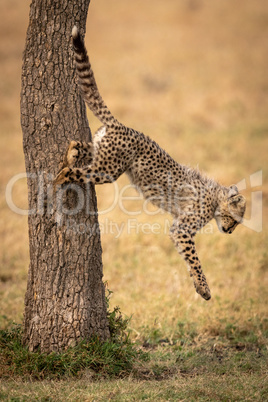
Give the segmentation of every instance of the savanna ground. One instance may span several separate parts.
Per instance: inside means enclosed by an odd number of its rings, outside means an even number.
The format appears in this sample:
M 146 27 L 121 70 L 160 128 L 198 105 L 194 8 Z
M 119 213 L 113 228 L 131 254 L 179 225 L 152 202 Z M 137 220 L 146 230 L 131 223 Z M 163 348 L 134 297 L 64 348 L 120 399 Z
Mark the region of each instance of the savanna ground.
M 220 234 L 213 223 L 197 236 L 197 249 L 213 294 L 208 303 L 195 293 L 184 262 L 177 254 L 167 235 L 169 216 L 157 213 L 138 199 L 135 191 L 129 188 L 127 178 L 122 176 L 118 182 L 119 196 L 114 206 L 115 186 L 107 185 L 97 188 L 103 249 L 104 279 L 113 293 L 111 300 L 112 306 L 119 305 L 125 316 L 132 316 L 129 328 L 131 339 L 150 353 L 150 360 L 141 364 L 127 378 L 96 380 L 87 372 L 78 378 L 58 381 L 23 381 L 18 377 L 0 380 L 0 399 L 31 400 L 132 401 L 137 400 L 267 400 L 267 271 L 268 263 L 267 240 L 267 219 L 268 73 L 268 5 L 266 0 L 182 0 L 115 1 L 93 0 L 89 10 L 86 40 L 97 81 L 103 97 L 119 120 L 151 136 L 179 162 L 197 167 L 225 185 L 240 182 L 248 202 L 245 225 L 238 227 L 232 236 Z M 15 213 L 6 205 L 5 190 L 8 182 L 15 175 L 24 171 L 19 105 L 21 60 L 28 20 L 29 0 L 1 0 L 0 53 L 1 98 L 0 102 L 1 166 L 0 170 L 1 202 L 0 328 L 6 328 L 11 321 L 22 323 L 28 262 L 27 217 Z M 21 180 L 14 185 L 13 200 L 19 208 L 27 208 L 27 190 L 25 181 Z M 98 123 L 89 113 L 89 119 L 92 130 L 98 127 Z M 261 170 L 262 177 L 258 173 L 255 182 L 250 176 Z

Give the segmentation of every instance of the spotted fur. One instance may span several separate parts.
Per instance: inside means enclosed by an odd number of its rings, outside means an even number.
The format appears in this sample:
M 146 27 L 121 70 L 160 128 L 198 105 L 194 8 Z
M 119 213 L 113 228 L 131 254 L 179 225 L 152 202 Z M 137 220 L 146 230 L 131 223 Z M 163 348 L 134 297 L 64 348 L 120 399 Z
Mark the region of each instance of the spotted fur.
M 97 132 L 94 137 L 93 143 L 85 143 L 71 140 L 64 159 L 64 166 L 55 179 L 55 185 L 74 182 L 101 184 L 114 182 L 124 171 L 128 175 L 131 181 L 141 193 L 155 205 L 170 213 L 174 219 L 170 232 L 170 236 L 176 248 L 186 261 L 197 292 L 207 301 L 212 297 L 195 248 L 194 235 L 214 217 L 221 232 L 231 233 L 242 220 L 244 215 L 246 202 L 235 186 L 225 187 L 203 175 L 198 171 L 179 164 L 174 160 L 154 141 L 140 132 L 125 126 L 116 120 L 107 107 L 99 93 L 85 46 L 78 29 L 74 27 L 72 33 L 75 58 L 80 90 L 86 103 L 103 125 Z

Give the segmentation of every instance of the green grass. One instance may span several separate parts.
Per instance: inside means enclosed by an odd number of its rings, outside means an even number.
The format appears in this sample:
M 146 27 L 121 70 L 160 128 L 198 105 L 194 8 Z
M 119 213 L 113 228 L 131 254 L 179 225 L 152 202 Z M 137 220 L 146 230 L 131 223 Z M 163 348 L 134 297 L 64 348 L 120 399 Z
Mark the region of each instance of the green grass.
M 129 319 L 123 317 L 119 307 L 115 307 L 111 312 L 109 308 L 109 302 L 112 292 L 107 289 L 107 294 L 106 298 L 107 306 L 107 311 L 110 333 L 110 339 L 105 342 L 101 341 L 98 337 L 93 337 L 89 340 L 82 340 L 77 345 L 59 353 L 54 353 L 46 354 L 39 351 L 31 353 L 23 342 L 23 331 L 21 325 L 10 324 L 6 329 L 0 330 L 0 377 L 6 378 L 11 377 L 16 378 L 36 380 L 47 379 L 60 379 L 75 376 L 79 376 L 83 375 L 85 371 L 91 371 L 93 377 L 106 377 L 125 376 L 130 374 L 133 370 L 134 366 L 140 361 L 145 361 L 149 358 L 148 354 L 140 349 L 129 339 L 128 328 Z
M 134 344 L 129 340 L 127 324 L 128 320 L 123 318 L 118 310 L 111 314 L 113 325 L 113 338 L 108 342 L 102 343 L 97 339 L 82 343 L 59 354 L 53 353 L 49 354 L 31 353 L 22 344 L 22 331 L 20 326 L 13 326 L 0 332 L 0 342 L 1 384 L 0 399 L 15 398 L 9 400 L 33 400 L 37 397 L 46 400 L 105 400 L 109 399 L 121 401 L 130 400 L 174 400 L 183 399 L 207 401 L 212 400 L 264 400 L 268 393 L 268 385 L 266 380 L 268 359 L 267 346 L 265 340 L 267 333 L 267 321 L 251 323 L 250 328 L 246 323 L 241 326 L 228 321 L 218 323 L 219 330 L 216 336 L 201 334 L 196 325 L 186 321 L 177 321 L 177 329 L 172 340 L 159 330 L 144 328 L 142 339 Z M 61 396 L 57 391 L 57 384 L 61 391 Z M 75 386 L 73 378 L 77 381 Z
M 0 332 L 2 378 L 0 385 L 0 400 L 25 401 L 43 400 L 72 401 L 104 401 L 108 400 L 121 401 L 159 400 L 220 401 L 265 401 L 268 395 L 267 372 L 268 356 L 267 349 L 262 341 L 264 328 L 257 324 L 252 331 L 258 335 L 256 340 L 252 339 L 250 334 L 236 328 L 230 323 L 225 326 L 225 330 L 216 337 L 204 337 L 194 331 L 189 323 L 179 321 L 177 337 L 172 341 L 162 338 L 159 332 L 147 333 L 142 344 L 107 342 L 102 344 L 96 339 L 88 343 L 83 342 L 76 347 L 68 349 L 65 353 L 47 355 L 36 353 L 29 353 L 21 343 L 21 329 L 18 327 Z
M 103 343 L 97 338 L 93 338 L 89 341 L 82 341 L 76 346 L 68 349 L 64 352 L 60 353 L 43 354 L 38 352 L 29 352 L 22 342 L 22 335 L 20 327 L 15 326 L 9 330 L 4 330 L 0 331 L 0 343 L 1 375 L 4 379 L 9 377 L 35 380 L 46 379 L 60 379 L 75 376 L 82 376 L 85 370 L 91 370 L 93 377 L 99 376 L 103 377 L 125 376 L 132 371 L 134 363 L 147 358 L 147 354 L 137 350 L 133 344 L 129 341 L 119 342 L 108 341 Z

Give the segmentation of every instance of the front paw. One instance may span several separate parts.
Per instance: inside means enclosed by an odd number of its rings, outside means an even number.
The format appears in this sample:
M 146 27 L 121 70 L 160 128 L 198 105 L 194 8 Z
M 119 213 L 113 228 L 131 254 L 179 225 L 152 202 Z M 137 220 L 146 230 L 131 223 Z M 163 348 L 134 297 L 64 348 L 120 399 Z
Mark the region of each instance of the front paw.
M 198 282 L 199 283 L 195 283 L 196 292 L 202 296 L 205 300 L 209 300 L 211 299 L 211 295 L 210 290 L 207 284 L 206 283 L 202 283 Z

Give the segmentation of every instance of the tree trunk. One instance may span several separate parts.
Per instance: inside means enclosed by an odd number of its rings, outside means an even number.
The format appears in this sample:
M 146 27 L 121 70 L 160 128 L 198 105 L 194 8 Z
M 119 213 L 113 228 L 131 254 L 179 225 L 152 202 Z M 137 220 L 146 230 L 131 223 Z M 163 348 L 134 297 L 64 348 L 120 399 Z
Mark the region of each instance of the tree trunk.
M 104 286 L 102 280 L 102 254 L 97 214 L 96 196 L 93 186 L 76 188 L 75 194 L 65 194 L 67 204 L 54 206 L 54 211 L 44 202 L 52 181 L 59 169 L 62 157 L 70 140 L 91 141 L 91 135 L 87 120 L 85 107 L 78 90 L 76 83 L 72 49 L 70 41 L 72 28 L 75 23 L 84 33 L 86 22 L 87 12 L 90 0 L 32 0 L 25 52 L 23 58 L 21 104 L 21 120 L 26 169 L 28 180 L 30 261 L 27 290 L 25 297 L 24 330 L 24 340 L 32 352 L 38 348 L 43 352 L 59 351 L 77 343 L 81 339 L 87 339 L 94 334 L 105 340 L 109 337 Z

